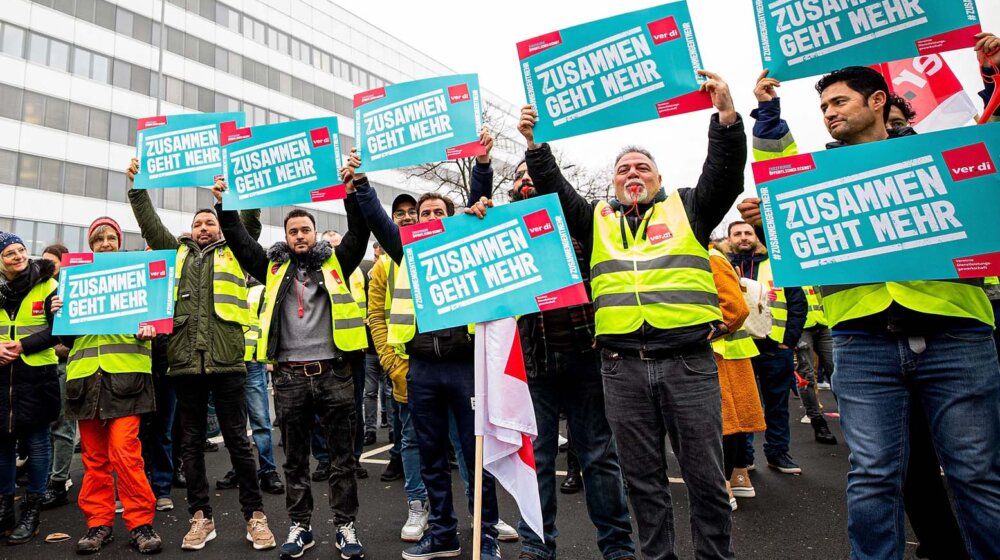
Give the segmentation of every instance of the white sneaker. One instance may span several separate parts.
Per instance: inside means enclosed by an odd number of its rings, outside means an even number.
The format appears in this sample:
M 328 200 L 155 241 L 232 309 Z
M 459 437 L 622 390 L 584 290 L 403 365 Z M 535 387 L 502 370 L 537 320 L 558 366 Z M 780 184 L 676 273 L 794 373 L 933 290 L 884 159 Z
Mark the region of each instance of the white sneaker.
M 400 539 L 404 542 L 419 542 L 423 536 L 428 527 L 429 511 L 425 503 L 418 500 L 408 502 L 408 518 L 401 530 Z
M 804 415 L 800 420 L 800 424 L 809 424 L 811 423 L 811 419 L 807 416 L 809 415 Z
M 499 519 L 496 525 L 496 528 L 498 532 L 497 540 L 503 542 L 514 542 L 518 541 L 520 537 L 515 529 L 501 519 Z
M 819 382 L 821 383 L 817 383 L 817 387 L 822 390 L 831 390 L 832 388 L 829 382 Z

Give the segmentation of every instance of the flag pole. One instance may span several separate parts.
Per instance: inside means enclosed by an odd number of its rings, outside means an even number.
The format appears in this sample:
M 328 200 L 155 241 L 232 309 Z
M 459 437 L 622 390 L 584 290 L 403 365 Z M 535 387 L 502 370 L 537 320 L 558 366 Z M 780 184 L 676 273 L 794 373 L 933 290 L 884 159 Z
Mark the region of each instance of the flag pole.
M 481 560 L 482 519 L 482 502 L 483 468 L 484 440 L 483 435 L 477 435 L 476 438 L 474 490 L 473 527 L 473 560 Z

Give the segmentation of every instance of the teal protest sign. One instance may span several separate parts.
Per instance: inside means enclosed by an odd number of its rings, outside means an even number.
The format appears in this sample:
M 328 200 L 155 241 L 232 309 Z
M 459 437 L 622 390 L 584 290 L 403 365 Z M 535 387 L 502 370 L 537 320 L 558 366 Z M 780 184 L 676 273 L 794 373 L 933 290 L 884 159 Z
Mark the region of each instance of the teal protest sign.
M 368 172 L 476 156 L 486 153 L 479 141 L 479 132 L 482 125 L 482 113 L 478 77 L 474 74 L 463 74 L 389 85 L 354 95 L 355 140 L 362 157 L 362 165 L 358 171 Z
M 146 251 L 142 252 L 82 253 L 63 255 L 58 292 L 64 303 L 54 322 L 53 333 L 57 335 L 130 335 L 138 333 L 141 326 L 152 325 L 158 334 L 171 333 L 173 326 L 175 267 L 176 251 Z
M 700 56 L 686 0 L 656 7 L 624 14 L 545 34 L 517 44 L 525 91 L 529 103 L 537 108 L 539 119 L 533 130 L 538 143 L 712 107 L 709 95 L 697 91 L 701 81 L 695 71 L 701 68 Z
M 139 189 L 185 187 L 210 187 L 214 182 L 214 177 L 223 174 L 219 126 L 223 123 L 232 122 L 239 127 L 243 127 L 244 115 L 241 111 L 225 113 L 191 114 L 160 116 L 138 119 L 136 142 L 140 172 L 135 176 L 134 187 Z
M 223 208 L 231 210 L 271 207 L 346 198 L 346 190 L 339 177 L 340 149 L 337 117 L 324 117 L 240 129 L 224 123 L 221 128 L 221 141 L 227 188 L 223 197 Z
M 402 229 L 405 259 L 416 311 L 418 330 L 425 332 L 585 303 L 588 299 L 564 216 L 556 195 L 546 195 L 490 209 L 484 220 L 463 214 L 437 221 L 417 224 Z
M 974 35 L 981 31 L 975 0 L 753 0 L 760 51 L 764 68 L 770 69 L 771 77 L 786 80 L 818 75 L 847 66 L 862 66 L 975 46 Z
M 996 234 L 996 222 L 1000 212 L 1000 180 L 993 155 L 1000 153 L 1000 124 L 990 124 L 912 136 L 755 163 L 753 169 L 762 206 L 765 234 L 777 286 L 830 285 L 893 281 L 970 278 L 1000 274 L 1000 238 Z

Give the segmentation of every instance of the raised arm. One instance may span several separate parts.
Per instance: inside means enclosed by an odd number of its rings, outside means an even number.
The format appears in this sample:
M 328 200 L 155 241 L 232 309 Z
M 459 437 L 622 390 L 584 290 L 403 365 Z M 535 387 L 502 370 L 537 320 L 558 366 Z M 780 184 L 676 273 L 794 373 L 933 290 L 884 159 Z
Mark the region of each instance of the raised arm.
M 244 226 L 237 211 L 222 209 L 222 193 L 226 188 L 224 180 L 220 178 L 216 182 L 212 190 L 216 200 L 215 208 L 218 215 L 222 231 L 228 245 L 242 268 L 261 283 L 266 283 L 269 261 L 265 250 L 253 239 Z
M 362 212 L 356 193 L 350 192 L 344 202 L 348 225 L 348 229 L 341 242 L 334 250 L 345 277 L 349 277 L 358 266 L 364 257 L 371 234 L 368 222 Z M 379 210 L 384 211 L 379 204 Z
M 788 125 L 781 117 L 780 99 L 777 95 L 776 88 L 780 87 L 780 82 L 773 78 L 768 77 L 768 70 L 764 70 L 759 77 L 754 90 L 754 94 L 758 101 L 758 107 L 751 112 L 751 117 L 755 119 L 753 130 L 753 155 L 755 161 L 761 161 L 796 155 L 798 151 L 796 143 Z
M 162 222 L 153 206 L 147 190 L 133 188 L 135 174 L 139 172 L 139 167 L 137 158 L 132 158 L 130 165 L 126 171 L 126 182 L 128 198 L 134 215 L 139 226 L 141 234 L 148 246 L 155 250 L 177 250 L 179 243 L 175 235 L 170 232 Z
M 492 195 L 494 174 L 491 164 L 491 153 L 494 143 L 491 133 L 487 127 L 483 127 L 480 136 L 480 142 L 486 149 L 486 154 L 477 157 L 471 172 L 469 199 L 466 206 L 472 206 L 482 198 L 492 199 Z
M 398 227 L 386 212 L 378 198 L 377 193 L 370 183 L 364 173 L 355 173 L 355 169 L 360 166 L 361 160 L 356 149 L 352 149 L 347 164 L 341 170 L 341 178 L 345 184 L 354 189 L 361 215 L 366 224 L 386 253 L 395 263 L 401 263 L 403 252 Z

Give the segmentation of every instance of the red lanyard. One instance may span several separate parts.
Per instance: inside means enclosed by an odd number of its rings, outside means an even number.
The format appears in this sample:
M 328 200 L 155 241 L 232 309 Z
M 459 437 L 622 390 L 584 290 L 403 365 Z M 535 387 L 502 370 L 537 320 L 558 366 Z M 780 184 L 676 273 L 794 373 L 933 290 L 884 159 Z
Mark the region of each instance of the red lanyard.
M 304 318 L 305 287 L 308 283 L 308 275 L 305 280 L 300 283 L 296 276 L 293 280 L 295 287 L 298 306 L 298 314 L 299 318 Z

